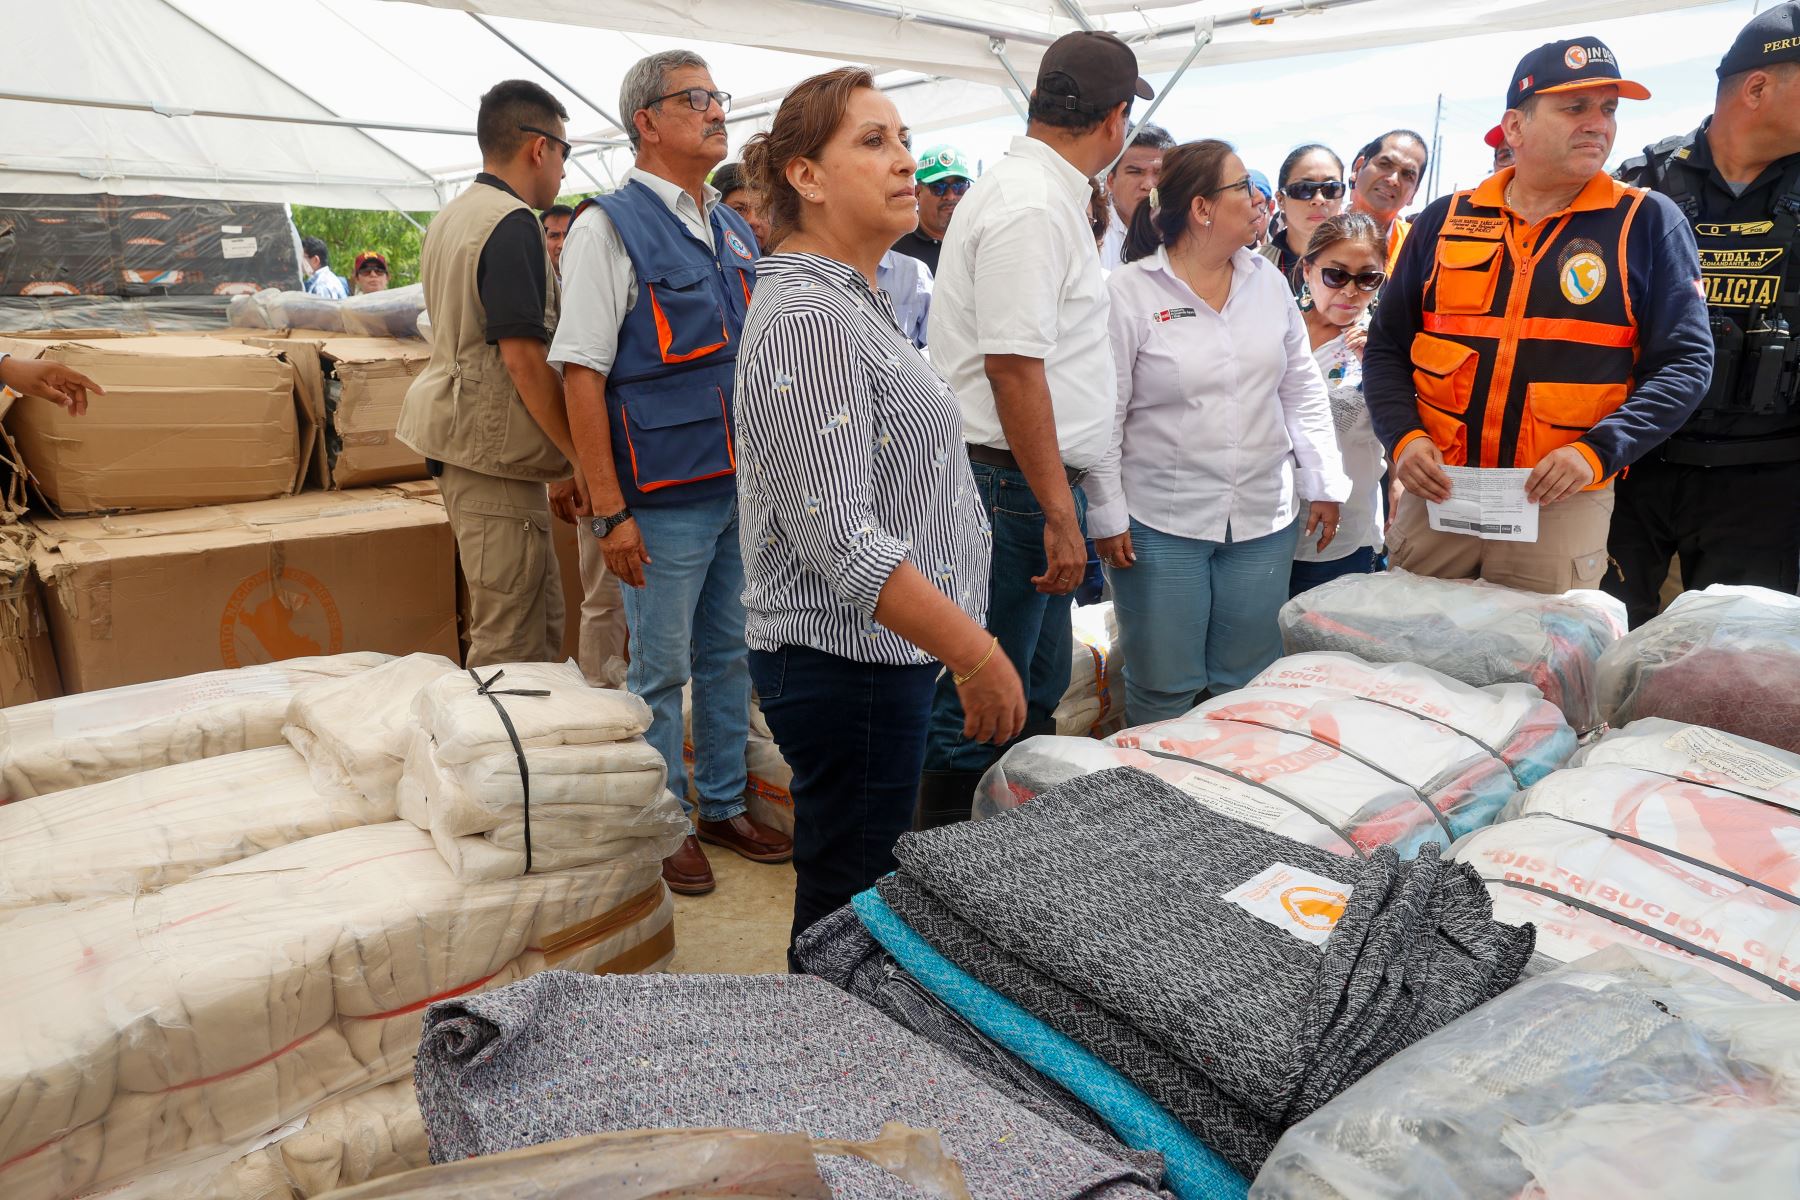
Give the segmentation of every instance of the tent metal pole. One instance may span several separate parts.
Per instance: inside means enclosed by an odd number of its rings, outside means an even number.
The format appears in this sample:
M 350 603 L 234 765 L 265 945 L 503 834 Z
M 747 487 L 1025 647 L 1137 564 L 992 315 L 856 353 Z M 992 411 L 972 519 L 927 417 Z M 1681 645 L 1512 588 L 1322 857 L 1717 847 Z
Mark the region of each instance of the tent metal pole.
M 619 117 L 592 100 L 572 83 L 495 26 L 492 22 L 478 13 L 468 12 L 469 17 L 565 89 L 583 104 L 610 122 L 623 134 L 627 132 L 624 124 Z
M 1059 0 L 1060 5 L 1063 9 L 1077 24 L 1083 31 L 1093 31 L 1096 27 L 1080 4 L 1078 0 Z
M 1116 167 L 1138 133 L 1149 123 L 1159 107 L 1172 91 L 1201 52 L 1213 39 L 1213 31 L 1209 25 L 1196 32 L 1194 44 L 1163 87 L 1152 100 L 1142 117 L 1133 124 L 1118 155 L 1101 174 L 1108 177 Z
M 426 228 L 415 219 L 396 202 L 384 194 L 383 198 L 387 200 L 394 212 L 401 216 L 407 223 L 411 225 L 422 235 L 426 232 Z
M 1203 28 L 1218 28 L 1271 23 L 1277 17 L 1324 11 L 1370 2 L 1370 0 L 1273 0 L 1273 2 L 1230 15 L 1221 15 L 1196 21 L 1154 27 L 1138 35 L 1127 35 L 1124 40 L 1133 44 L 1198 33 Z
M 276 114 L 192 108 L 155 102 L 83 97 L 73 97 L 11 91 L 0 91 L 0 100 L 150 113 L 170 118 L 183 117 L 200 117 L 244 120 L 365 130 L 375 130 L 473 137 L 475 131 L 457 128 L 359 120 L 335 117 Z
M 27 166 L 14 162 L 11 166 L 22 173 L 67 176 L 98 182 L 109 179 L 196 183 L 225 183 L 275 187 L 309 184 L 365 188 L 374 190 L 434 187 L 442 181 L 436 179 L 416 180 L 377 179 L 320 175 L 289 175 L 266 177 L 189 173 L 185 174 L 121 169 Z M 383 198 L 391 206 L 394 202 L 384 194 Z
M 1011 62 L 1006 50 L 1006 40 L 1000 37 L 990 37 L 988 43 L 989 50 L 1003 66 L 1021 95 L 1029 99 L 1030 91 Z
M 899 6 L 865 0 L 795 0 L 795 2 L 866 16 L 1032 44 L 1047 46 L 1055 41 L 1057 35 L 1021 29 L 987 25 L 946 15 L 912 11 Z

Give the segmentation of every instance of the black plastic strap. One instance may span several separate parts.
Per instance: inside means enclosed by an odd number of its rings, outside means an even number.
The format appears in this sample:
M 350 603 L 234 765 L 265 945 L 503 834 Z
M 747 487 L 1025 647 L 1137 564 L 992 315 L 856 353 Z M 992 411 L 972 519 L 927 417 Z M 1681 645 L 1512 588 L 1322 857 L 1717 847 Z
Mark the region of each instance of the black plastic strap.
M 512 744 L 521 777 L 525 874 L 530 874 L 533 862 L 530 815 L 529 773 L 524 748 L 509 714 L 499 700 L 500 695 L 532 697 L 550 697 L 551 691 L 538 689 L 496 689 L 492 686 L 504 676 L 504 669 L 498 670 L 484 682 L 474 668 L 468 668 L 468 672 L 477 685 L 477 694 L 488 697 L 499 716 Z
M 1632 835 L 1551 812 L 1534 811 L 1521 814 L 1521 818 L 1552 819 L 1605 835 L 1609 838 L 1631 844 L 1706 871 L 1735 881 L 1749 888 L 1761 891 L 1800 908 L 1800 898 L 1767 884 L 1724 867 Z
M 1291 729 L 1238 717 L 1213 717 L 1208 715 L 1206 719 L 1219 722 L 1248 725 L 1278 733 L 1296 736 L 1326 747 L 1364 766 L 1392 782 L 1410 791 L 1438 824 L 1446 837 L 1445 848 L 1456 839 L 1445 817 L 1432 803 L 1424 791 L 1340 743 L 1332 742 L 1301 730 Z
M 1772 978 L 1738 961 L 1614 912 L 1581 898 L 1526 882 L 1506 879 L 1484 879 L 1489 883 L 1494 883 L 1539 895 L 1606 919 L 1621 926 L 1694 956 L 1717 964 L 1757 980 L 1790 999 L 1800 1000 L 1800 990 Z
M 1188 764 L 1240 782 L 1270 795 L 1298 810 L 1336 833 L 1358 858 L 1366 859 L 1368 855 L 1351 837 L 1347 831 L 1299 800 L 1266 784 L 1246 777 L 1226 768 L 1200 760 L 1144 746 L 1132 747 L 1114 747 L 1121 749 L 1137 749 L 1154 757 Z

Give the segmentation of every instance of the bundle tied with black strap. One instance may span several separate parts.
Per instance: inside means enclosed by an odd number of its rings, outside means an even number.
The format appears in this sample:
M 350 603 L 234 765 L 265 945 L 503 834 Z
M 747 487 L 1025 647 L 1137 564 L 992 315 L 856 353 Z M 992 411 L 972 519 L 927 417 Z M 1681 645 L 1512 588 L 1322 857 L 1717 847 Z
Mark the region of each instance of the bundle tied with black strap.
M 414 729 L 398 791 L 399 816 L 430 832 L 437 849 L 460 879 L 496 879 L 619 859 L 660 860 L 676 848 L 689 827 L 677 801 L 666 791 L 666 765 L 641 736 L 651 721 L 647 705 L 628 693 L 588 687 L 573 664 L 507 663 L 446 676 L 421 689 L 414 703 Z

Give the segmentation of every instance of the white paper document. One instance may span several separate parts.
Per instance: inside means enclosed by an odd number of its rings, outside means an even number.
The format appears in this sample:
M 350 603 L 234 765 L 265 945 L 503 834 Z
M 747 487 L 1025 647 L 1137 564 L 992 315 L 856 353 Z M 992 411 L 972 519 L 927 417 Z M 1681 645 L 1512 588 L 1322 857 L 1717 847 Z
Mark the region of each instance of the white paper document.
M 1452 497 L 1443 503 L 1427 502 L 1429 527 L 1434 530 L 1478 537 L 1487 540 L 1535 542 L 1538 536 L 1539 511 L 1537 505 L 1526 498 L 1525 485 L 1532 472 L 1529 468 L 1508 469 L 1455 467 L 1447 466 L 1442 469 L 1451 480 Z

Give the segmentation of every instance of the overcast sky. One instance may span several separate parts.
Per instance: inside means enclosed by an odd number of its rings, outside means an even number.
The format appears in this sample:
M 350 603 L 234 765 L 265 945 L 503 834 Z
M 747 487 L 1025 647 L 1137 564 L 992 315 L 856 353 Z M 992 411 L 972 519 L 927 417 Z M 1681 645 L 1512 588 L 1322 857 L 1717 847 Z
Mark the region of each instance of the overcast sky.
M 1743 24 L 1771 1 L 1735 0 L 1702 8 L 1522 33 L 1504 33 L 1400 47 L 1190 70 L 1153 117 L 1179 140 L 1218 136 L 1235 144 L 1248 164 L 1273 177 L 1290 147 L 1316 140 L 1333 146 L 1347 161 L 1366 140 L 1393 127 L 1413 127 L 1430 140 L 1438 95 L 1444 96 L 1442 191 L 1471 185 L 1487 175 L 1492 153 L 1480 139 L 1498 121 L 1511 72 L 1525 52 L 1548 41 L 1593 35 L 1612 47 L 1624 73 L 1650 88 L 1651 101 L 1622 101 L 1614 161 L 1636 154 L 1647 144 L 1693 128 L 1711 109 L 1719 60 Z M 979 161 L 994 162 L 1020 127 L 1016 120 L 995 120 L 931 135 L 926 141 L 948 141 Z M 1160 90 L 1167 78 L 1150 79 Z

